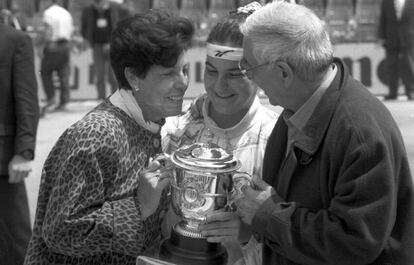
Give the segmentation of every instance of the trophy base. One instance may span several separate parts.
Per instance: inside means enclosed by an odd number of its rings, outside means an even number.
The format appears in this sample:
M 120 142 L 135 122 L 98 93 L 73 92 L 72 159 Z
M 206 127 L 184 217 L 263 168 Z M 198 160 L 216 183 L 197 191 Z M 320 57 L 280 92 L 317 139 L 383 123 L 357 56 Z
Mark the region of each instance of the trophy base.
M 160 251 L 160 258 L 166 261 L 176 263 L 182 265 L 223 265 L 227 263 L 227 253 L 223 246 L 219 243 L 213 243 L 209 242 L 204 238 L 193 238 L 185 236 L 172 229 L 171 237 L 162 243 Z

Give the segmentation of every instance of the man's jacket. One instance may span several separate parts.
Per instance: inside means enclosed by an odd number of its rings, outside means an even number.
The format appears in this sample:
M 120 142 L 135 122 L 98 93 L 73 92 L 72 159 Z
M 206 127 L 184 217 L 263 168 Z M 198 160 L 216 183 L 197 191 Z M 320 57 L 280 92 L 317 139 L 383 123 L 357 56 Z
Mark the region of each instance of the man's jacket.
M 8 165 L 14 155 L 22 152 L 28 150 L 33 153 L 35 149 L 37 127 L 39 116 L 38 93 L 34 67 L 34 56 L 32 42 L 30 38 L 27 34 L 4 25 L 0 23 L 0 175 L 8 175 Z
M 286 143 L 287 127 L 281 115 L 269 139 L 264 157 L 263 179 L 276 190 L 276 194 L 264 203 L 254 217 L 252 224 L 253 234 L 258 241 L 264 243 L 263 264 L 274 264 L 339 265 L 346 264 L 407 265 L 414 264 L 414 206 L 413 185 L 406 152 L 400 132 L 390 113 L 382 103 L 377 99 L 360 83 L 352 78 L 342 61 L 334 60 L 338 69 L 335 79 L 327 90 L 304 128 L 303 133 L 293 145 L 293 151 L 286 155 Z

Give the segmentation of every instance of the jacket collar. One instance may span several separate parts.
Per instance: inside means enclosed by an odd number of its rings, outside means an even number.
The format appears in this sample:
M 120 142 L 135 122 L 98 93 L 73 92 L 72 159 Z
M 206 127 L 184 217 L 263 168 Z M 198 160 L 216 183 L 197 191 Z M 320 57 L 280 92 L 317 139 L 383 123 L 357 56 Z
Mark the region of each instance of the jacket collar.
M 335 58 L 334 62 L 337 68 L 337 72 L 335 77 L 312 114 L 302 131 L 300 136 L 296 142 L 293 145 L 309 155 L 310 156 L 314 155 L 318 149 L 322 141 L 331 119 L 339 100 L 341 88 L 346 85 L 349 75 L 348 70 L 342 60 Z

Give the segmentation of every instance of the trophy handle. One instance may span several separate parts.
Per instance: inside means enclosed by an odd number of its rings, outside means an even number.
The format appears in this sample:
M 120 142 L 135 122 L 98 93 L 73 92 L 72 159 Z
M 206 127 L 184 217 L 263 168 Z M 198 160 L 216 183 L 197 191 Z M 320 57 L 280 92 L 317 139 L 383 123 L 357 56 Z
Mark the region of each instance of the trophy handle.
M 227 203 L 225 207 L 226 211 L 234 211 L 237 209 L 236 205 L 236 201 L 244 196 L 242 191 L 241 188 L 246 185 L 247 185 L 251 186 L 252 182 L 251 180 L 252 178 L 249 173 L 236 171 L 233 175 L 233 188 L 232 190 L 229 194 L 227 199 Z

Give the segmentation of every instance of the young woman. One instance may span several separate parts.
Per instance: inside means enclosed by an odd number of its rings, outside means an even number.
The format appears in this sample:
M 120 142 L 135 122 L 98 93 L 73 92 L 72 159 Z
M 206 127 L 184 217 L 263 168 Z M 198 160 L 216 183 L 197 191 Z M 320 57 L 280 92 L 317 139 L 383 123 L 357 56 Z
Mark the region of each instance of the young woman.
M 261 6 L 256 3 L 241 8 L 213 27 L 207 39 L 207 55 L 205 66 L 204 79 L 206 94 L 198 98 L 195 104 L 182 116 L 168 118 L 162 131 L 163 141 L 163 148 L 166 153 L 171 153 L 181 146 L 197 142 L 214 143 L 232 154 L 241 161 L 242 166 L 240 170 L 254 176 L 261 177 L 262 161 L 267 140 L 279 115 L 262 106 L 257 95 L 258 88 L 239 71 L 238 63 L 242 58 L 243 52 L 242 48 L 243 36 L 239 30 L 239 23 Z M 241 234 L 240 230 L 247 231 L 238 216 L 233 212 L 217 212 L 207 218 L 207 223 L 203 226 L 204 234 L 211 242 L 222 242 L 229 254 L 228 264 L 260 264 L 261 247 L 253 238 L 249 241 L 250 235 Z M 220 221 L 220 226 L 215 225 Z

